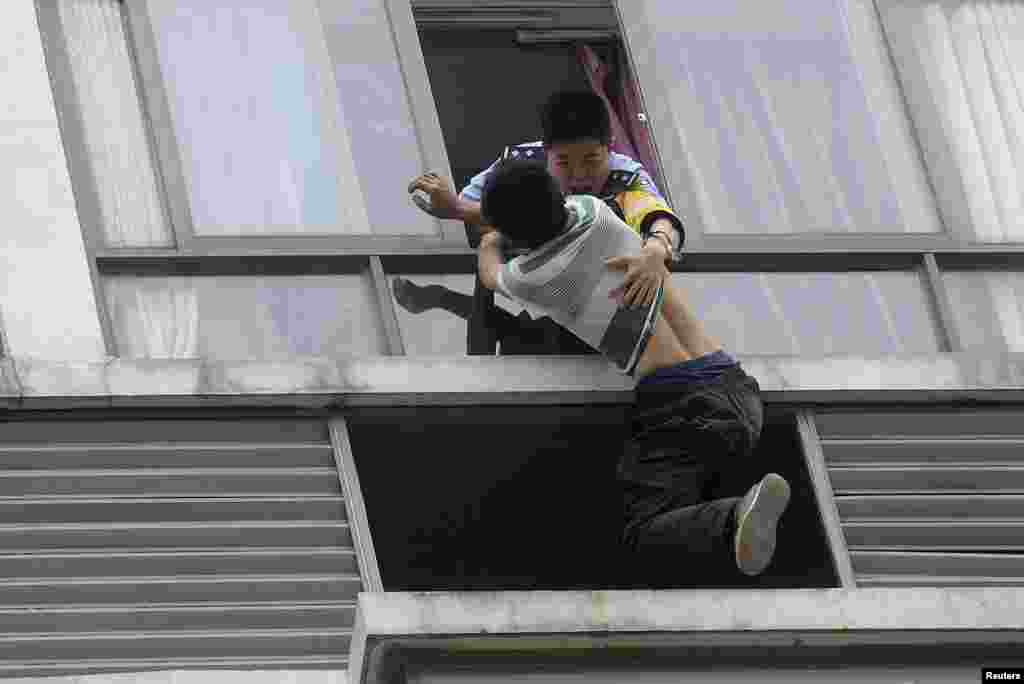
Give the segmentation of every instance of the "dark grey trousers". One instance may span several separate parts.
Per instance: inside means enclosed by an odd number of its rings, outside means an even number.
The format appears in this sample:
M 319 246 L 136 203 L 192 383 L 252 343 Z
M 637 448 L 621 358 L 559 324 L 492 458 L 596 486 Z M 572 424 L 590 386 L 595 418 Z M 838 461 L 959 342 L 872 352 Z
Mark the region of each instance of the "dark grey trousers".
M 708 554 L 732 553 L 733 509 L 745 490 L 724 497 L 708 498 L 718 489 L 723 477 L 731 472 L 747 470 L 762 429 L 764 416 L 758 383 L 737 364 L 711 382 L 695 385 L 655 385 L 639 387 L 631 419 L 631 435 L 619 464 L 618 477 L 623 487 L 625 520 L 624 541 L 629 548 L 652 558 L 667 558 L 665 552 L 674 549 L 683 552 L 688 563 Z

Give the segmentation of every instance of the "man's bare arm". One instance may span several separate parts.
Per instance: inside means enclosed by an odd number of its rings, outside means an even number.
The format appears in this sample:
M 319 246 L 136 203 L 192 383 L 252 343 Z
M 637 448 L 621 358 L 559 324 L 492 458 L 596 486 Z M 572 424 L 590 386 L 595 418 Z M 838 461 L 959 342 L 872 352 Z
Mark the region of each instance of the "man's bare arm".
M 487 226 L 487 232 L 484 233 L 478 248 L 478 272 L 481 284 L 488 289 L 493 290 L 497 289 L 498 273 L 503 264 L 501 249 L 501 236 L 492 227 Z

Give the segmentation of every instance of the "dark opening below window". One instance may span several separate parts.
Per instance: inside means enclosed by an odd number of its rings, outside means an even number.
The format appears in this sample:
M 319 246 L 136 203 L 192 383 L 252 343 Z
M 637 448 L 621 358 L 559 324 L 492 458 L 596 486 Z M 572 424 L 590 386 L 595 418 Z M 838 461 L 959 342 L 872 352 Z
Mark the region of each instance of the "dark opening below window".
M 654 580 L 620 547 L 621 499 L 614 473 L 626 431 L 625 406 L 524 406 L 358 410 L 348 417 L 351 439 L 385 591 L 464 590 L 532 590 L 731 587 L 829 587 L 837 584 L 792 415 L 769 413 L 759 447 L 747 471 L 733 473 L 722 494 L 740 493 L 766 471 L 780 472 L 793 486 L 793 502 L 781 521 L 778 552 L 770 568 L 759 578 L 745 578 L 726 558 L 717 566 L 691 564 L 684 551 L 665 553 L 664 563 L 673 579 L 667 583 Z

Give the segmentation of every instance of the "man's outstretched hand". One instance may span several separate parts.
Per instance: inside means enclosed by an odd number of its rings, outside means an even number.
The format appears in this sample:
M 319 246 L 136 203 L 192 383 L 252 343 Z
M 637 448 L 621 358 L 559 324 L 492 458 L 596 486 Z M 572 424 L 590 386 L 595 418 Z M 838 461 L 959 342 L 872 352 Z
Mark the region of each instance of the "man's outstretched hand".
M 610 296 L 615 297 L 622 296 L 622 305 L 627 306 L 649 306 L 653 301 L 658 289 L 668 275 L 668 270 L 665 265 L 663 249 L 645 247 L 638 256 L 624 256 L 607 259 L 605 263 L 608 269 L 626 271 L 622 286 L 613 290 Z
M 459 199 L 447 179 L 433 172 L 429 172 L 414 179 L 409 185 L 407 191 L 411 194 L 417 190 L 425 192 L 430 198 L 429 206 L 424 203 L 416 203 L 427 213 L 437 218 L 444 219 L 463 219 Z

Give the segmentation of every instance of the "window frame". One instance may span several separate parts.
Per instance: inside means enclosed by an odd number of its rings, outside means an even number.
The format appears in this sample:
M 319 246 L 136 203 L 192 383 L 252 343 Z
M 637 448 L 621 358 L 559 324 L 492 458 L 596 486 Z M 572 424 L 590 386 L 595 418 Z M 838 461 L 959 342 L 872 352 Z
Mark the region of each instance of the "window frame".
M 66 0 L 35 0 L 38 23 L 42 40 L 44 58 L 53 93 L 55 109 L 69 172 L 72 193 L 83 240 L 105 351 L 111 357 L 118 357 L 117 345 L 112 319 L 103 296 L 103 275 L 97 255 L 106 249 L 101 202 L 98 187 L 100 180 L 96 177 L 85 143 L 85 124 L 78 103 L 76 89 L 72 76 L 71 58 L 61 24 L 58 4 Z M 151 248 L 166 255 L 173 247 Z M 149 124 L 144 116 L 144 126 Z M 161 191 L 159 199 L 165 198 Z
M 475 273 L 475 251 L 465 243 L 465 229 L 454 221 L 440 222 L 444 229 L 439 238 L 377 236 L 195 237 L 172 222 L 173 247 L 106 247 L 94 176 L 83 143 L 83 121 L 77 108 L 68 55 L 60 26 L 57 3 L 67 0 L 35 0 L 68 163 L 108 353 L 116 357 L 116 340 L 103 294 L 103 280 L 108 275 L 262 274 L 283 276 L 316 273 L 363 274 L 373 280 L 392 356 L 405 354 L 389 280 L 394 273 Z M 963 240 L 953 230 L 938 234 L 843 234 L 703 235 L 688 225 L 685 260 L 672 270 L 684 272 L 915 270 L 923 276 L 946 351 L 963 351 L 942 273 L 947 270 L 1006 268 L 1024 270 L 1024 243 L 985 243 Z M 406 90 L 426 158 L 448 170 L 447 154 L 413 17 L 414 0 L 377 0 L 384 3 L 392 24 L 405 81 L 419 85 Z M 143 66 L 137 55 L 138 43 L 130 28 L 124 0 L 119 0 L 134 70 L 151 148 L 156 145 L 149 102 L 140 72 Z M 639 77 L 642 71 L 623 31 L 621 0 L 608 0 L 617 16 L 620 40 L 631 69 Z M 650 81 L 637 79 L 641 100 L 650 122 L 655 119 Z M 650 126 L 658 167 L 665 168 L 656 129 Z M 159 182 L 166 182 L 156 149 L 151 149 Z M 170 216 L 169 195 L 161 186 L 161 198 Z M 666 186 L 663 191 L 672 202 L 671 190 Z
M 286 253 L 327 250 L 344 252 L 378 249 L 386 250 L 406 246 L 428 250 L 433 247 L 460 244 L 465 238 L 465 232 L 455 222 L 433 219 L 437 231 L 434 236 L 354 235 L 308 235 L 200 236 L 196 234 L 189 206 L 188 190 L 181 158 L 181 149 L 175 138 L 166 85 L 159 65 L 150 15 L 146 1 L 129 3 L 119 0 L 144 118 L 148 127 L 157 175 L 161 180 L 171 228 L 179 251 L 196 254 L 255 249 Z M 424 162 L 428 168 L 437 169 L 450 177 L 450 167 L 432 94 L 409 3 L 405 0 L 378 0 L 388 18 L 400 64 L 406 98 Z

